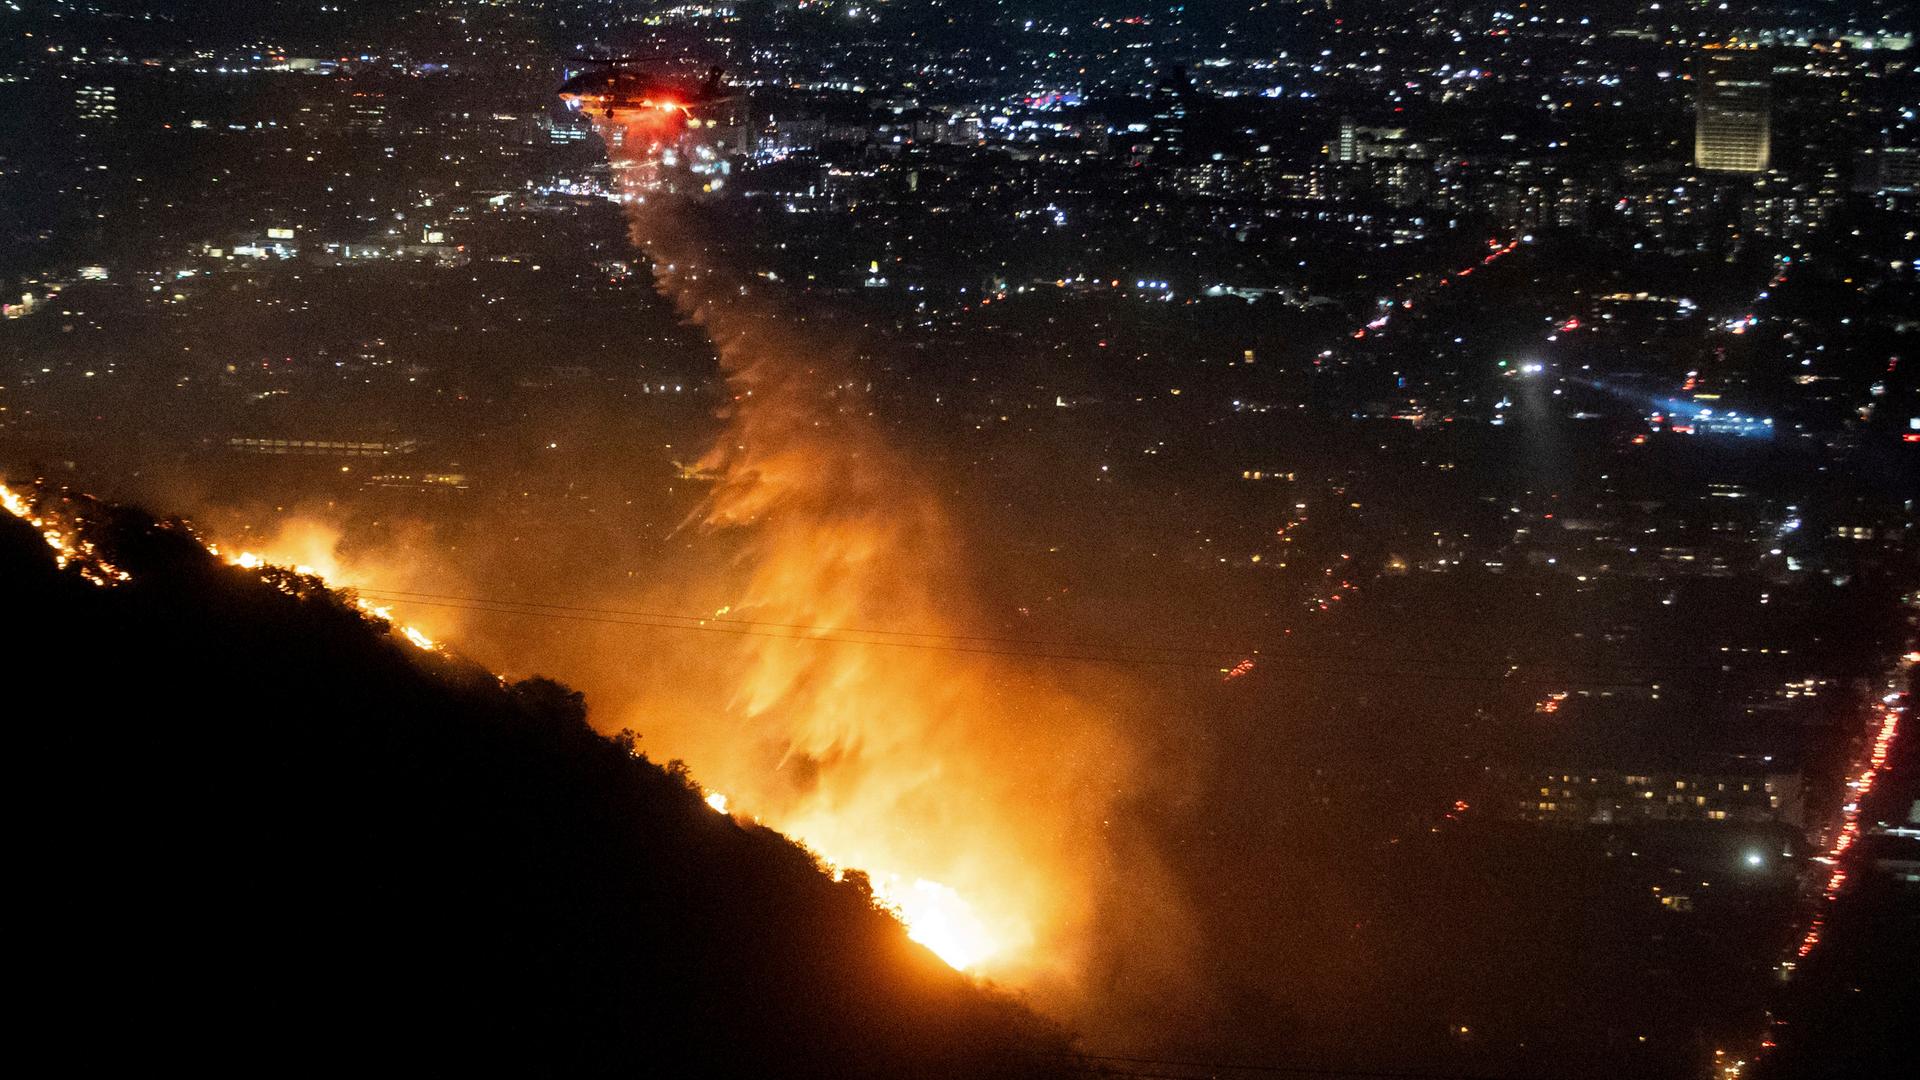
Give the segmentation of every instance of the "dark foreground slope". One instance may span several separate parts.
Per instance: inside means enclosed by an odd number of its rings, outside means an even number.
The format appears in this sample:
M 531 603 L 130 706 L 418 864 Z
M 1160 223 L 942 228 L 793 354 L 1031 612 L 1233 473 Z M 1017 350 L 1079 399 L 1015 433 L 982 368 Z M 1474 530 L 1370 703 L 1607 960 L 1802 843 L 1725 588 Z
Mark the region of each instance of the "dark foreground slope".
M 49 548 L 18 520 L 0 513 L 0 689 L 8 751 L 12 982 L 30 1003 L 16 1028 L 72 1066 L 193 1064 L 212 1071 L 288 1072 L 322 1068 L 568 1075 L 634 1070 L 697 1076 L 1031 1075 L 1059 1043 L 1016 1005 L 968 984 L 915 944 L 851 882 L 835 884 L 783 837 L 712 813 L 683 778 L 590 731 L 579 696 L 544 680 L 508 685 L 454 660 L 415 652 L 318 589 L 297 598 L 207 556 L 186 533 L 132 512 L 83 505 L 90 535 L 133 580 L 105 589 L 55 569 Z

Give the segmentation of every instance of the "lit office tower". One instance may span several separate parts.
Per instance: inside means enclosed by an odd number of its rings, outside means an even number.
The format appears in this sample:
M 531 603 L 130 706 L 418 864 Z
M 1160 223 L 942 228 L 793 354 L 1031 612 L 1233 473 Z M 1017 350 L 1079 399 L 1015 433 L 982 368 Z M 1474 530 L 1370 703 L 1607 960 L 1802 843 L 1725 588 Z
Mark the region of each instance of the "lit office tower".
M 1189 101 L 1193 94 L 1193 86 L 1185 68 L 1175 65 L 1153 88 L 1149 99 L 1155 107 L 1151 132 L 1152 157 L 1164 163 L 1177 163 L 1184 157 Z
M 1332 156 L 1335 163 L 1346 165 L 1357 164 L 1361 159 L 1359 129 L 1351 117 L 1342 116 L 1340 123 L 1338 139 L 1332 150 Z
M 86 85 L 79 88 L 75 94 L 75 101 L 78 118 L 85 121 L 110 121 L 115 118 L 117 97 L 115 87 Z
M 1766 171 L 1770 158 L 1770 71 L 1765 62 L 1735 52 L 1705 53 L 1696 69 L 1697 95 L 1695 163 L 1698 168 L 1719 171 L 1755 173 Z

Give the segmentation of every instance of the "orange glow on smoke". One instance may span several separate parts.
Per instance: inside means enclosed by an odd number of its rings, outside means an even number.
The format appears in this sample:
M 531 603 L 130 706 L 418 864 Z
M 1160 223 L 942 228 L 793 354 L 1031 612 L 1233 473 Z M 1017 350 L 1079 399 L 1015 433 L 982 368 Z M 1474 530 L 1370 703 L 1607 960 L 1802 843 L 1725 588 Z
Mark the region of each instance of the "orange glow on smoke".
M 100 557 L 93 542 L 82 535 L 77 522 L 64 520 L 55 511 L 41 511 L 30 498 L 0 483 L 0 508 L 35 528 L 54 551 L 57 568 L 73 570 L 95 586 L 115 585 L 131 581 L 131 574 Z M 244 570 L 289 569 L 301 576 L 317 579 L 328 588 L 342 588 L 341 582 L 313 565 L 296 563 L 291 559 L 272 559 L 249 551 L 225 554 L 216 544 L 205 544 L 208 553 Z M 352 602 L 363 613 L 391 626 L 393 631 L 421 650 L 434 651 L 440 646 L 419 628 L 396 621 L 391 609 L 354 596 Z M 263 574 L 263 580 L 293 594 L 301 591 L 274 574 Z M 333 562 L 329 545 L 327 562 Z
M 259 569 L 272 567 L 291 570 L 296 574 L 317 579 L 329 588 L 343 590 L 351 595 L 351 587 L 344 584 L 337 570 L 331 575 L 310 564 L 298 563 L 288 559 L 271 558 L 249 551 L 229 555 L 223 553 L 217 545 L 209 544 L 208 551 L 232 565 L 245 569 Z M 436 641 L 418 627 L 398 621 L 391 607 L 353 595 L 352 603 L 363 613 L 390 625 L 394 632 L 422 651 L 434 651 L 441 647 Z
M 340 553 L 341 533 L 337 528 L 301 515 L 283 523 L 269 536 L 260 536 L 249 530 L 249 540 L 225 547 L 217 543 L 206 544 L 209 552 L 231 565 L 246 569 L 277 568 L 320 580 L 327 588 L 349 592 L 392 579 L 392 571 L 369 577 L 362 566 L 350 567 Z M 374 602 L 353 594 L 352 603 L 366 615 L 390 625 L 394 632 L 421 651 L 439 650 L 441 644 L 421 627 L 400 621 L 389 604 Z
M 724 713 L 661 734 L 660 702 L 635 702 L 635 715 L 655 741 L 728 794 L 715 806 L 753 817 L 809 846 L 836 875 L 862 870 L 878 902 L 896 912 L 912 937 L 954 967 L 1022 986 L 1044 999 L 1073 985 L 1097 884 L 1109 870 L 1104 818 L 1134 766 L 1109 719 L 1034 668 L 1001 658 L 930 649 L 856 647 L 821 642 L 831 632 L 807 629 L 790 636 L 744 634 L 723 645 L 694 641 L 713 698 L 682 707 Z M 779 291 L 711 261 L 685 206 L 662 196 L 658 175 L 644 169 L 616 169 L 636 243 L 654 263 L 657 285 L 714 341 L 731 393 L 724 431 L 696 468 L 715 485 L 691 527 L 740 546 L 720 600 L 738 617 L 797 628 L 910 627 L 918 634 L 961 633 L 978 623 L 965 570 L 966 550 L 935 490 L 886 438 L 853 392 L 852 342 L 812 329 L 819 324 L 781 315 Z M 594 116 L 610 146 L 628 141 L 617 121 Z
M 914 860 L 887 859 L 886 849 L 856 835 L 864 826 L 849 829 L 845 811 L 805 811 L 798 817 L 765 821 L 811 846 L 837 879 L 853 868 L 866 873 L 875 899 L 898 915 L 910 936 L 957 970 L 979 970 L 1014 946 L 1025 946 L 1033 940 L 1025 913 L 985 915 L 956 888 L 940 880 L 876 868 L 881 866 L 922 865 Z M 230 551 L 209 543 L 209 552 L 235 567 L 251 570 L 285 569 L 349 592 L 368 578 L 368 565 L 356 560 L 351 568 L 339 553 L 340 533 L 310 518 L 295 518 L 260 543 L 266 554 L 252 550 Z M 393 625 L 394 631 L 420 649 L 433 650 L 440 646 L 422 630 L 399 621 L 391 607 L 356 597 L 352 602 L 367 615 Z M 805 677 L 789 670 L 740 691 L 755 711 L 790 691 L 784 680 Z M 734 801 L 719 791 L 708 791 L 703 799 L 715 813 L 734 814 Z M 858 671 L 837 663 L 831 685 L 842 689 L 862 679 Z M 785 647 L 810 657 L 820 646 L 803 642 Z M 849 717 L 859 709 L 858 700 L 848 702 Z M 884 655 L 876 671 L 886 671 Z M 815 717 L 831 725 L 835 717 Z M 728 606 L 717 614 L 735 613 Z

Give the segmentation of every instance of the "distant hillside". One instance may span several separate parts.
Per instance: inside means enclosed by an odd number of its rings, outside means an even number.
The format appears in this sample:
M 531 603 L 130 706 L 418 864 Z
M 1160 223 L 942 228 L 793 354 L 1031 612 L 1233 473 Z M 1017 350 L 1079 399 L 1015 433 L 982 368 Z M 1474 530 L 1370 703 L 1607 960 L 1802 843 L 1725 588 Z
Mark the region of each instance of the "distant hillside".
M 55 566 L 52 550 L 24 522 L 0 513 L 0 608 L 8 641 L 0 665 L 10 777 L 15 981 L 31 1004 L 19 1028 L 67 1067 L 167 1066 L 272 1074 L 313 1069 L 557 1075 L 643 1070 L 678 1076 L 1033 1076 L 1064 1041 L 1012 1001 L 968 983 L 906 937 L 853 880 L 836 884 L 784 837 L 713 813 L 681 774 L 589 729 L 581 696 L 544 679 L 509 684 L 453 658 L 416 652 L 314 583 L 286 579 L 298 597 L 208 556 L 186 532 L 134 511 L 74 501 L 89 540 L 131 580 L 104 588 Z

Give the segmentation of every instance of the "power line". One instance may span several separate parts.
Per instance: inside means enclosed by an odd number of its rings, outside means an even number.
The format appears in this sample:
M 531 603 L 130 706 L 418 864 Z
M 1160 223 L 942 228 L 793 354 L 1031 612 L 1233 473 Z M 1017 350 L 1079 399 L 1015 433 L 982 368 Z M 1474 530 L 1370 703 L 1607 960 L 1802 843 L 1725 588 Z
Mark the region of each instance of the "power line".
M 1257 651 L 1243 646 L 1219 645 L 1173 645 L 1103 641 L 1081 641 L 850 627 L 831 627 L 815 624 L 778 622 L 735 618 L 719 615 L 707 616 L 574 606 L 528 601 L 500 600 L 391 589 L 370 590 L 393 596 L 415 596 L 441 600 L 483 603 L 495 603 L 578 612 L 809 631 L 983 642 L 1069 648 L 1120 648 L 1153 651 L 1200 653 L 1219 655 Z
M 1304 1067 L 1264 1066 L 1257 1067 L 1225 1064 L 1192 1066 L 1199 1071 L 1179 1072 L 1163 1072 L 1127 1067 L 1115 1067 L 1094 1062 L 1066 1066 L 1079 1074 L 1112 1077 L 1135 1077 L 1144 1080 L 1218 1080 L 1219 1074 L 1254 1071 L 1264 1074 L 1328 1078 L 1373 1078 L 1377 1080 L 1518 1080 L 1518 1078 L 1465 1076 L 1456 1074 L 1433 1074 Z
M 823 636 L 801 633 L 787 633 L 729 626 L 700 625 L 692 622 L 673 623 L 590 615 L 571 612 L 539 610 L 528 607 L 509 606 L 508 602 L 486 601 L 467 603 L 396 597 L 372 590 L 360 590 L 359 595 L 378 601 L 414 604 L 469 612 L 524 616 L 556 620 L 660 629 L 694 631 L 828 644 L 861 645 L 1046 660 L 1060 660 L 1219 670 L 1219 664 L 1147 657 L 1116 657 L 1071 653 L 1048 653 L 1019 650 L 991 649 L 926 642 L 895 641 Z
M 1354 1078 L 1358 1080 L 1528 1080 L 1528 1078 L 1454 1073 L 1266 1063 L 1242 1063 L 1091 1054 L 1069 1052 L 1045 1056 L 1069 1058 L 1081 1071 L 1103 1075 L 1144 1077 L 1156 1080 L 1202 1080 L 1191 1073 L 1173 1073 L 1131 1068 L 1139 1066 L 1219 1072 L 1316 1077 Z
M 359 591 L 402 602 L 414 598 L 463 603 L 497 605 L 597 615 L 669 620 L 680 622 L 803 631 L 809 634 L 843 634 L 1077 649 L 1116 649 L 1132 651 L 1189 653 L 1216 657 L 1262 655 L 1276 646 L 1253 644 L 1223 645 L 1170 644 L 1108 640 L 1087 641 L 852 627 L 746 619 L 716 614 L 710 616 L 497 599 L 384 588 L 370 588 Z M 1720 671 L 1718 664 L 1628 663 L 1588 663 L 1504 657 L 1453 657 L 1395 656 L 1395 664 L 1461 667 L 1468 666 L 1503 667 L 1513 669 L 1657 672 L 1688 671 Z M 1292 659 L 1319 662 L 1350 662 L 1357 658 L 1299 653 Z
M 1260 655 L 1274 645 L 1184 645 L 1110 640 L 1083 641 L 850 627 L 731 618 L 721 615 L 708 616 L 555 604 L 533 601 L 505 600 L 383 588 L 358 590 L 400 602 L 415 597 L 462 603 L 499 605 L 591 614 L 805 631 L 814 634 L 848 634 L 1081 649 L 1110 649 L 1192 653 L 1218 657 Z M 1573 669 L 1649 672 L 1694 670 L 1719 671 L 1718 664 L 1681 665 L 1668 663 L 1583 663 L 1503 657 L 1438 657 L 1404 656 L 1394 658 L 1396 663 L 1445 666 L 1497 666 L 1518 669 Z M 1300 653 L 1294 659 L 1318 661 L 1345 662 L 1355 658 Z
M 1084 644 L 986 636 L 847 629 L 814 625 L 716 619 L 706 617 L 501 600 L 399 590 L 357 589 L 360 596 L 379 602 L 409 604 L 485 614 L 512 615 L 562 621 L 671 630 L 683 630 L 830 644 L 859 645 L 1036 660 L 1220 671 L 1223 663 L 1160 657 L 1079 651 L 1065 652 L 989 647 L 948 642 L 987 642 L 1042 645 L 1054 648 L 1156 650 L 1168 647 L 1113 642 Z M 1508 660 L 1458 660 L 1443 658 L 1388 658 L 1388 665 L 1508 668 L 1498 675 L 1382 667 L 1377 657 L 1267 656 L 1254 649 L 1257 664 L 1282 669 L 1358 678 L 1399 678 L 1443 682 L 1505 682 L 1521 667 L 1571 671 L 1573 664 L 1518 664 Z M 1644 681 L 1580 679 L 1580 685 L 1604 688 L 1641 688 L 1653 685 Z M 887 639 L 886 634 L 936 639 L 921 641 Z M 1241 650 L 1212 652 L 1218 658 L 1241 656 Z M 1180 646 L 1180 651 L 1206 653 L 1201 646 Z M 1615 670 L 1652 670 L 1651 666 L 1622 666 Z M 1342 669 L 1329 664 L 1373 665 Z

